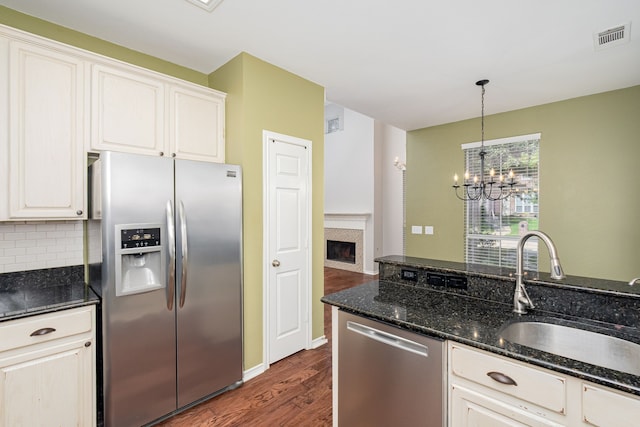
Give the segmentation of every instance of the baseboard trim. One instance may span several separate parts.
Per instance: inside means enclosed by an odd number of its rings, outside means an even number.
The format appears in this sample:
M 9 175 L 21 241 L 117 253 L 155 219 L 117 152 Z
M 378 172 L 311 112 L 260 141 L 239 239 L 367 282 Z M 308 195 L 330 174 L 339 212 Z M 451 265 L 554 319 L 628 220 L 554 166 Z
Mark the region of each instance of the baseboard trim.
M 266 371 L 267 367 L 264 363 L 261 363 L 243 372 L 243 382 L 246 382 L 262 374 Z
M 323 335 L 323 336 L 317 338 L 313 340 L 312 340 L 310 349 L 315 349 L 320 347 L 323 345 L 328 343 L 327 337 Z

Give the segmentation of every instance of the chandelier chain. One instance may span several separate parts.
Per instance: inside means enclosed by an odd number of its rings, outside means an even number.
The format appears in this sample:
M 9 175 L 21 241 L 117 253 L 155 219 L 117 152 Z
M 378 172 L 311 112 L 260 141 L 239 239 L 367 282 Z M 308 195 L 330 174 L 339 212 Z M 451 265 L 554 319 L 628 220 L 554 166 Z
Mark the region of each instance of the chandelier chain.
M 485 88 L 484 84 L 480 87 L 482 88 L 481 93 L 481 151 L 485 152 L 484 151 L 484 141 L 485 137 L 484 130 L 484 104 Z
M 481 149 L 479 153 L 480 161 L 480 174 L 479 181 L 477 175 L 471 181 L 466 171 L 462 186 L 458 184 L 458 176 L 454 174 L 454 183 L 453 187 L 456 195 L 459 199 L 465 201 L 486 199 L 492 201 L 502 200 L 506 199 L 512 195 L 517 191 L 515 187 L 517 183 L 512 170 L 506 179 L 501 173 L 497 181 L 494 176 L 495 172 L 493 168 L 489 171 L 489 175 L 487 180 L 485 180 L 484 167 L 485 169 L 485 156 L 484 141 L 485 137 L 484 130 L 484 108 L 485 86 L 490 81 L 485 79 L 477 81 L 476 85 L 481 86 Z M 457 191 L 462 187 L 463 192 L 462 197 Z

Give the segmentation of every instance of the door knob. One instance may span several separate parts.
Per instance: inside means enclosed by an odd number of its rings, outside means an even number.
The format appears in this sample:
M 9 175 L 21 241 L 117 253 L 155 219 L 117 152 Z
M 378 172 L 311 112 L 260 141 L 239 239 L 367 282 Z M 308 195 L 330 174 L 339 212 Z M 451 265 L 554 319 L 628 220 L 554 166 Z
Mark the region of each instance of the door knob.
M 280 264 L 279 260 L 276 259 L 272 261 L 272 266 L 275 267 L 279 267 L 280 265 Z

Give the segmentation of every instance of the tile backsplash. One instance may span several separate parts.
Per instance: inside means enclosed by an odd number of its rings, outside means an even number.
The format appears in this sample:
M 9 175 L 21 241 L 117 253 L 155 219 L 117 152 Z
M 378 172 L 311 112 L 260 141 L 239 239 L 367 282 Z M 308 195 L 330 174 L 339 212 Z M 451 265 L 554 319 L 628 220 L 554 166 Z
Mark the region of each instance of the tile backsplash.
M 25 221 L 23 222 L 0 222 L 0 273 L 79 265 L 83 263 L 83 221 Z

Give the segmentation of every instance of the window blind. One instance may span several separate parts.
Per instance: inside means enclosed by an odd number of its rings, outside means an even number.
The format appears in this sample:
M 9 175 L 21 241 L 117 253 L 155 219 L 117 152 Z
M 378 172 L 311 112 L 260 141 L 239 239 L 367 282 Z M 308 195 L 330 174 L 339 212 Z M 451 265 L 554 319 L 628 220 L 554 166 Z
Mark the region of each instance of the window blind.
M 496 177 L 502 175 L 507 176 L 511 170 L 516 175 L 515 195 L 504 200 L 497 201 L 483 200 L 465 202 L 465 222 L 464 226 L 465 244 L 465 258 L 467 263 L 482 264 L 514 268 L 516 264 L 516 246 L 521 233 L 538 229 L 539 199 L 539 146 L 540 134 L 534 134 L 489 141 L 485 141 L 485 180 L 488 179 L 488 171 L 494 167 Z M 471 178 L 482 175 L 479 153 L 481 149 L 480 142 L 462 145 L 465 158 L 465 166 Z M 529 239 L 525 246 L 524 256 L 526 269 L 536 270 L 538 262 L 538 239 Z

